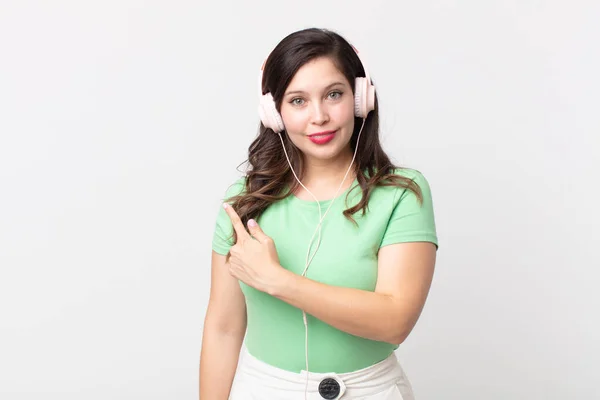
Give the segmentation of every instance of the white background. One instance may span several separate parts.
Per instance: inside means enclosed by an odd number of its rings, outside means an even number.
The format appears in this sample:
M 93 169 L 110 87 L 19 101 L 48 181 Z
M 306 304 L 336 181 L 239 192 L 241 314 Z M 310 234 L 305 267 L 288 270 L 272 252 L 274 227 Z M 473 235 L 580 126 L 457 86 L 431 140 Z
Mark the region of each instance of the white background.
M 203 319 L 208 300 L 211 242 L 214 220 L 225 189 L 235 179 L 257 127 L 257 81 L 260 64 L 279 40 L 296 29 L 314 26 L 335 29 L 353 43 L 365 57 L 380 96 L 383 144 L 395 162 L 423 171 L 432 186 L 440 244 L 437 269 L 428 301 L 419 324 L 397 352 L 420 400 L 600 399 L 598 379 L 600 357 L 598 225 L 600 53 L 598 49 L 600 5 L 592 1 L 343 1 L 264 2 L 140 1 L 0 1 L 0 398 L 5 399 L 197 399 L 199 357 Z

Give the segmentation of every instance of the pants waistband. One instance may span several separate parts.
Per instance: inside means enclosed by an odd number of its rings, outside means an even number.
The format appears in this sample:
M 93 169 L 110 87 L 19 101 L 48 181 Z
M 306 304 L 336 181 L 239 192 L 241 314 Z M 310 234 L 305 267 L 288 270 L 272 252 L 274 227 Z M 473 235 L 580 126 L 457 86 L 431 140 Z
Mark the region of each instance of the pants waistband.
M 301 373 L 296 373 L 278 368 L 265 363 L 252 356 L 244 346 L 242 350 L 239 371 L 242 379 L 248 378 L 264 387 L 291 392 L 304 392 L 308 377 L 308 393 L 318 392 L 319 385 L 325 378 L 333 378 L 338 382 L 341 388 L 340 398 L 344 393 L 350 396 L 365 396 L 377 393 L 398 383 L 407 384 L 407 378 L 394 353 L 378 363 L 360 370 L 344 373 L 321 373 L 301 371 Z

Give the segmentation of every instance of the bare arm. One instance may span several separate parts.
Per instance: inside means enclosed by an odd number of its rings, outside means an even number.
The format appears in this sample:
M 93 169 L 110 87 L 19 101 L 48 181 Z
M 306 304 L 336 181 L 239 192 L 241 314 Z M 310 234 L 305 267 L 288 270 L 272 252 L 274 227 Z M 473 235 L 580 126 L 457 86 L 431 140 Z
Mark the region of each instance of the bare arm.
M 213 251 L 211 265 L 211 285 L 209 301 L 205 319 L 200 359 L 199 382 L 200 400 L 228 400 L 239 357 L 240 350 L 246 330 L 246 312 L 244 296 L 239 286 L 238 280 L 229 274 L 229 265 L 225 262 L 226 257 Z
M 233 208 L 224 203 L 225 209 L 238 236 L 237 243 L 231 247 L 230 273 L 250 286 L 267 293 L 284 301 L 347 333 L 375 340 L 398 344 L 404 341 L 411 332 L 421 313 L 428 295 L 433 276 L 436 257 L 436 244 L 429 242 L 413 242 L 392 244 L 382 247 L 378 253 L 378 277 L 376 287 L 374 292 L 323 284 L 298 275 L 283 268 L 280 264 L 274 242 L 252 219 L 248 221 L 248 232 Z
M 375 340 L 399 344 L 407 338 L 415 325 L 423 309 L 432 281 L 436 256 L 435 244 L 426 242 L 391 244 L 380 249 L 378 257 L 378 277 L 376 289 L 372 292 L 323 284 L 287 271 L 283 279 L 279 279 L 266 292 L 347 333 Z

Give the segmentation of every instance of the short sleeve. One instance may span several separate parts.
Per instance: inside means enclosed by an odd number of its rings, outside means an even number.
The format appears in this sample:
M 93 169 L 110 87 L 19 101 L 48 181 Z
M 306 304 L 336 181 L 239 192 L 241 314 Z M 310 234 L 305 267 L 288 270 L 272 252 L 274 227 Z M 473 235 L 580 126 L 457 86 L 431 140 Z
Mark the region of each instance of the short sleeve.
M 421 204 L 414 192 L 408 189 L 398 189 L 393 210 L 384 234 L 380 247 L 395 243 L 410 242 L 420 242 L 424 241 L 434 243 L 438 248 L 438 242 L 431 189 L 427 180 L 419 171 L 411 170 L 407 173 L 401 173 L 405 176 L 412 179 L 420 188 L 422 195 L 423 202 Z
M 216 252 L 222 255 L 227 255 L 230 249 L 233 245 L 233 227 L 230 218 L 222 207 L 219 207 L 218 213 L 217 213 L 212 242 L 212 249 Z M 240 178 L 228 188 L 223 199 L 224 200 L 241 193 L 245 187 L 245 178 Z

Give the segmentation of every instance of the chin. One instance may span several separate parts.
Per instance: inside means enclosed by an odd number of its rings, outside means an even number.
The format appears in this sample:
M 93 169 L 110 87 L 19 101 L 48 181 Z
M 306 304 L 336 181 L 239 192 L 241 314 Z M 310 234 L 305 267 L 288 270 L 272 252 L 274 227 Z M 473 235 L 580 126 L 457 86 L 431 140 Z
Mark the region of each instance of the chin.
M 303 153 L 309 158 L 320 160 L 333 160 L 339 157 L 343 154 L 342 148 L 336 147 L 334 149 L 332 145 L 332 148 L 325 148 L 315 151 L 314 150 Z

